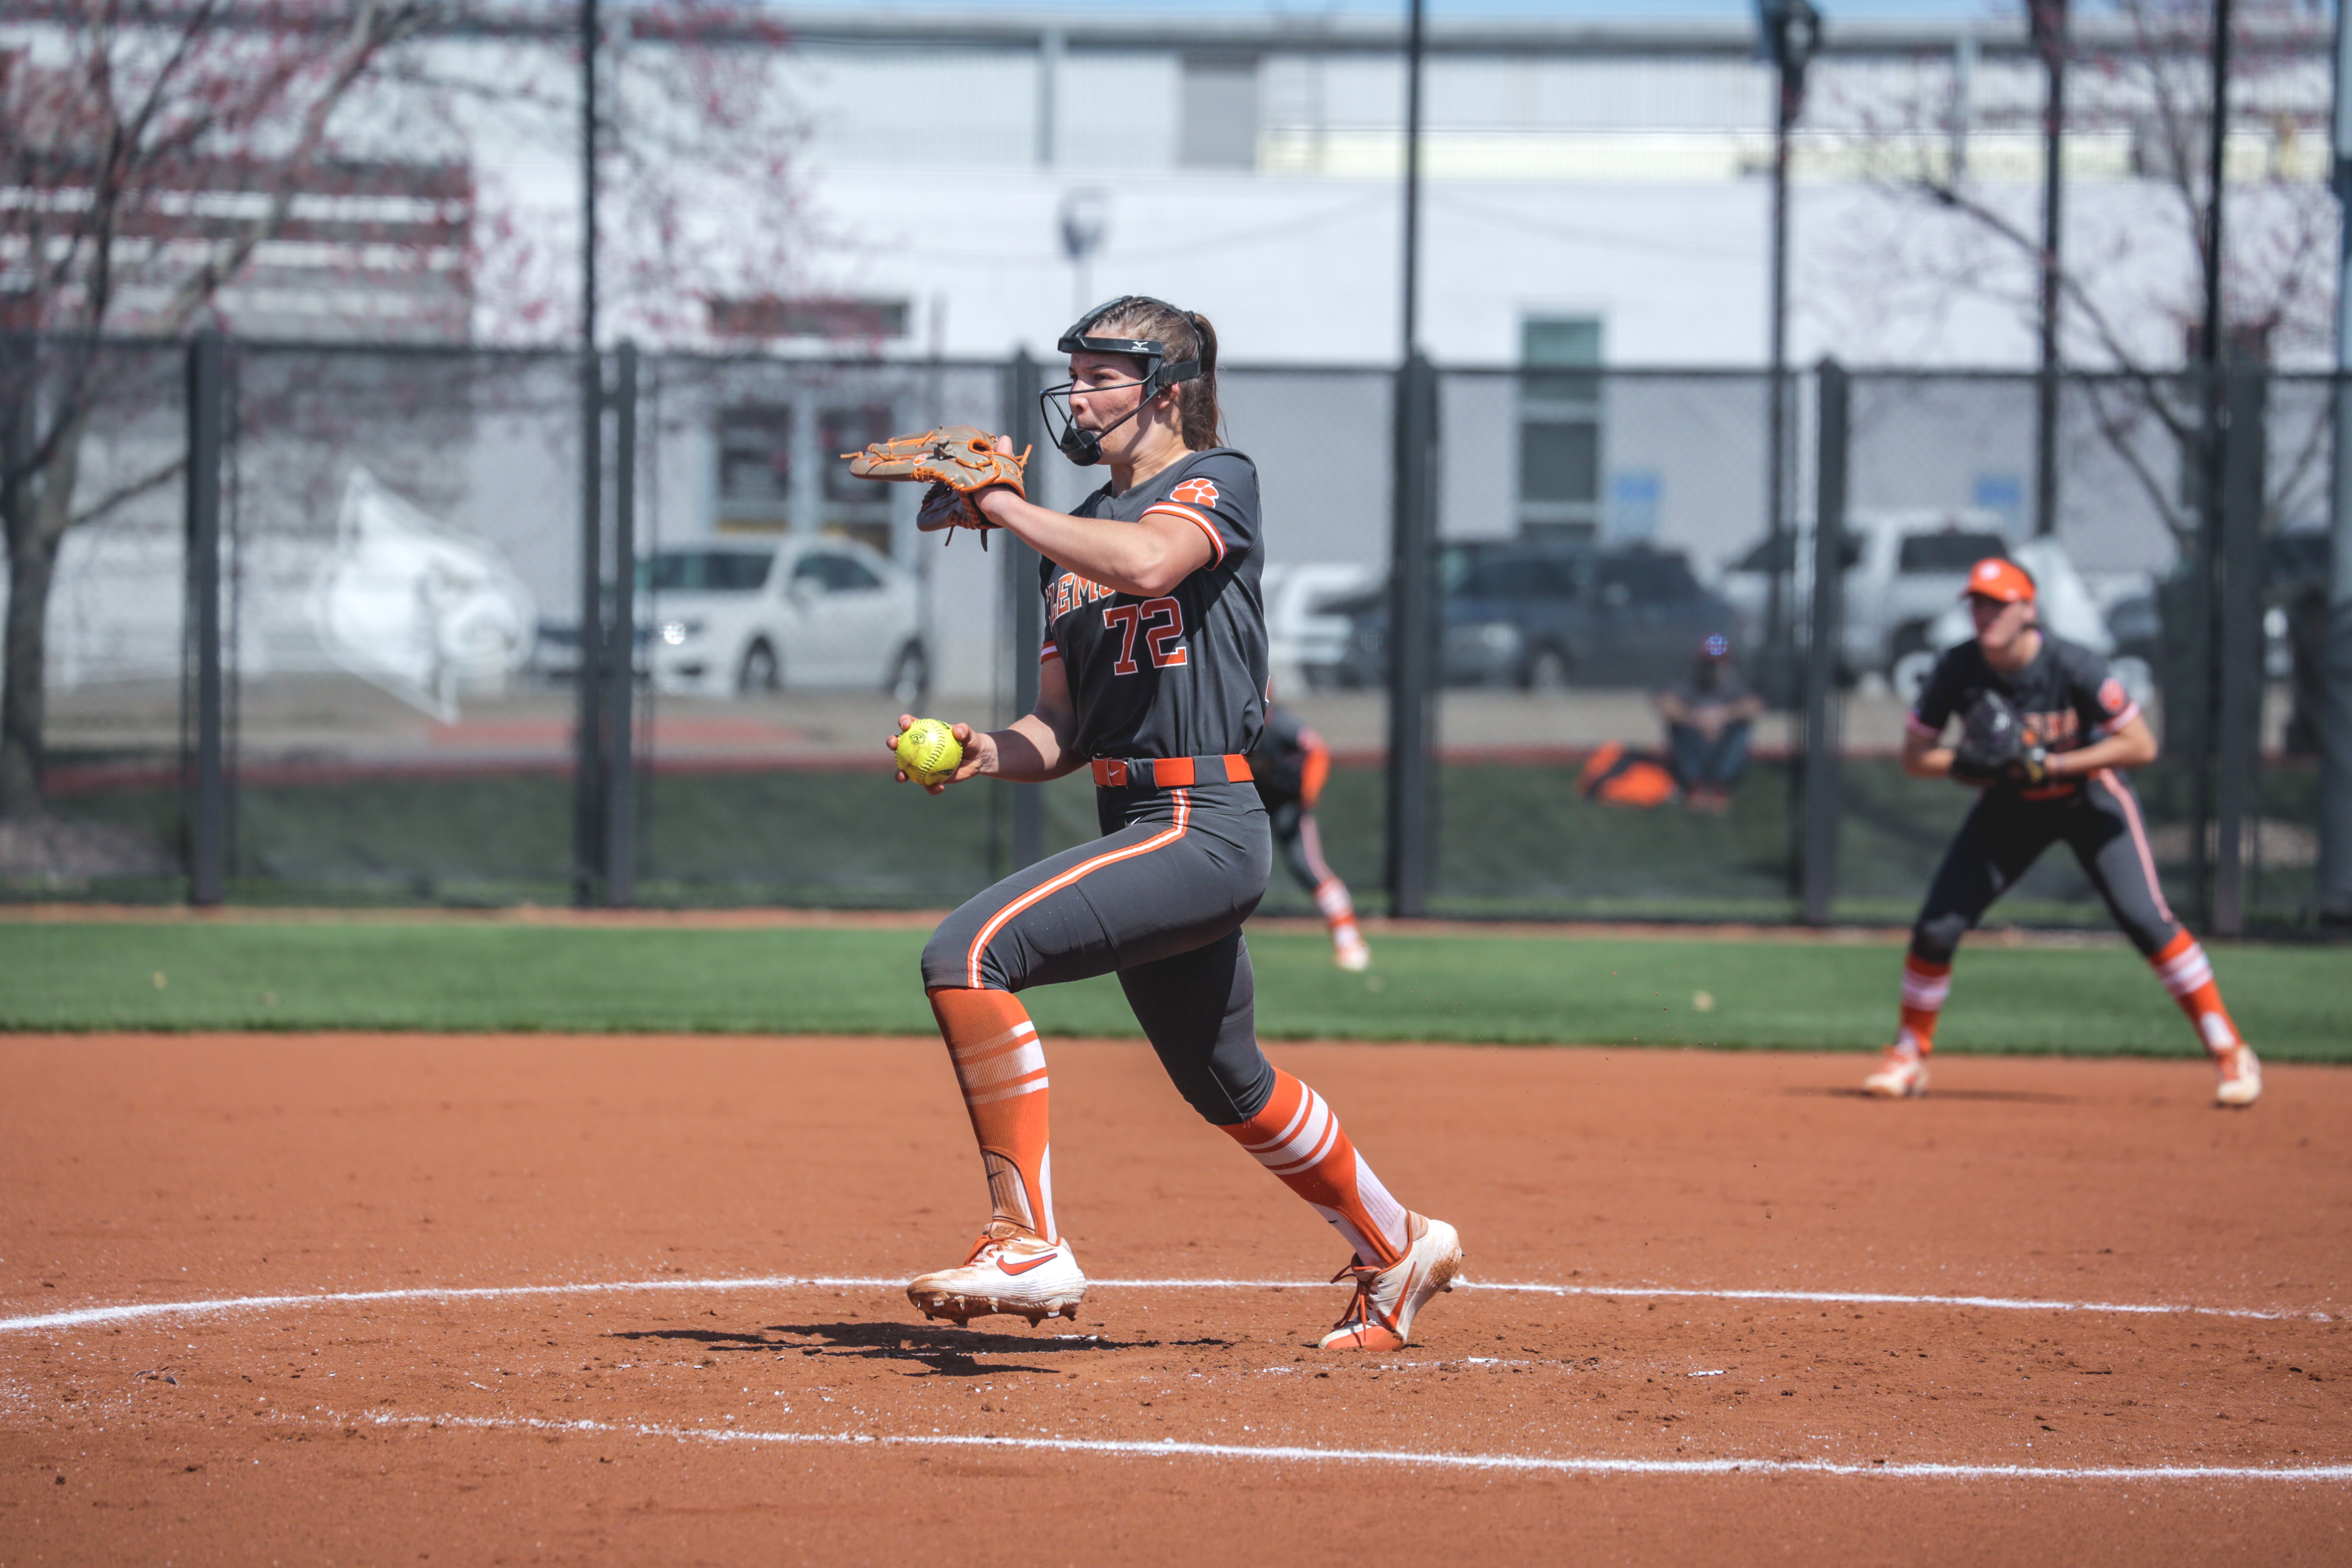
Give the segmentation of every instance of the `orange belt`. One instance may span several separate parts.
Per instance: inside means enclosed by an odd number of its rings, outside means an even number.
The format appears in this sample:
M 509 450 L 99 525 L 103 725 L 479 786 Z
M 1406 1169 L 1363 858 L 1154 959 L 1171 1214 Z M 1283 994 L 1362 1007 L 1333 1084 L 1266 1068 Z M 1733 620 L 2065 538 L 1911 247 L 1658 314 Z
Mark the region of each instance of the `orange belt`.
M 1235 753 L 1212 756 L 1147 759 L 1094 759 L 1091 765 L 1095 783 L 1102 788 L 1171 788 L 1224 783 L 1249 783 L 1254 776 L 1246 755 Z

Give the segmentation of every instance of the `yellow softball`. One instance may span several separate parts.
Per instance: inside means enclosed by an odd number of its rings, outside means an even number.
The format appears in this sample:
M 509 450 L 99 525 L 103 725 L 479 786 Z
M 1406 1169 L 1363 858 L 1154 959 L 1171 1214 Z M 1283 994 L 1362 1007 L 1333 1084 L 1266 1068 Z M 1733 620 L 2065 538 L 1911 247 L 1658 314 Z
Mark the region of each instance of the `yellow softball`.
M 894 751 L 898 765 L 914 783 L 928 784 L 945 782 L 963 762 L 963 752 L 950 725 L 934 718 L 917 721 L 899 736 Z

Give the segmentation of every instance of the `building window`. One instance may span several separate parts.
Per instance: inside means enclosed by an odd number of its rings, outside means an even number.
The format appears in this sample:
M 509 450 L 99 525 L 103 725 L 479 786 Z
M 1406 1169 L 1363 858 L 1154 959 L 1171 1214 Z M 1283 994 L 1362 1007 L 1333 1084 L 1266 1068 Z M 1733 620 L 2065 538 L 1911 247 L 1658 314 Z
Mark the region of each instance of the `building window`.
M 749 405 L 725 409 L 719 417 L 718 447 L 719 521 L 722 527 L 780 529 L 788 525 L 792 470 L 793 410 L 787 405 Z
M 1601 426 L 1601 323 L 1597 318 L 1529 318 L 1523 322 L 1519 405 L 1519 527 L 1523 534 L 1591 538 L 1601 521 L 1602 431 Z
M 763 296 L 743 299 L 713 298 L 706 301 L 710 332 L 718 338 L 746 340 L 813 339 L 830 341 L 877 341 L 903 338 L 908 331 L 909 304 L 905 300 L 835 297 L 789 298 Z
M 1259 62 L 1255 57 L 1222 55 L 1185 56 L 1181 66 L 1180 163 L 1185 167 L 1249 169 L 1255 166 L 1259 115 Z

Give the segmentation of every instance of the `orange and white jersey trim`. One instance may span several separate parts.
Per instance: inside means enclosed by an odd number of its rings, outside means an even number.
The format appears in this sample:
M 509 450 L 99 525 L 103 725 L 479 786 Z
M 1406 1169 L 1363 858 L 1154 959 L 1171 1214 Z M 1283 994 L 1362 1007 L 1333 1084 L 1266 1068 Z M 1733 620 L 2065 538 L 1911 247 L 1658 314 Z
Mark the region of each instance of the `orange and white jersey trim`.
M 1209 517 L 1193 508 L 1170 500 L 1157 503 L 1146 509 L 1141 516 L 1164 515 L 1181 518 L 1199 527 L 1209 539 L 1213 552 L 1213 566 L 1222 565 L 1227 553 L 1226 545 L 1221 534 Z

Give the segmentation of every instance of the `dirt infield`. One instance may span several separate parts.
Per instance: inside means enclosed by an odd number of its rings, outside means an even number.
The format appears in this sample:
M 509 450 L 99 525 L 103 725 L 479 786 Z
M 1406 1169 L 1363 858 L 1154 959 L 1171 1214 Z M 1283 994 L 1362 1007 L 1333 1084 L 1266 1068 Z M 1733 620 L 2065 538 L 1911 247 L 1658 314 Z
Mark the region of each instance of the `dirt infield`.
M 1394 1561 L 2347 1562 L 2352 1530 L 2352 1072 L 2281 1067 L 2255 1111 L 2214 1112 L 2200 1065 L 1970 1058 L 1942 1063 L 1935 1098 L 1900 1106 L 1863 1100 L 1854 1057 L 1407 1047 L 1291 1046 L 1276 1056 L 1325 1092 L 1399 1195 L 1460 1226 L 1475 1286 L 1437 1301 L 1402 1355 L 1334 1360 L 1310 1348 L 1342 1304 L 1334 1238 L 1312 1213 L 1182 1107 L 1139 1045 L 1054 1042 L 1056 1196 L 1095 1289 L 1075 1325 L 925 1325 L 895 1282 L 960 1256 L 985 1198 L 950 1073 L 936 1041 L 731 1037 L 8 1036 L 0 1052 L 0 1563 L 1067 1562 Z

